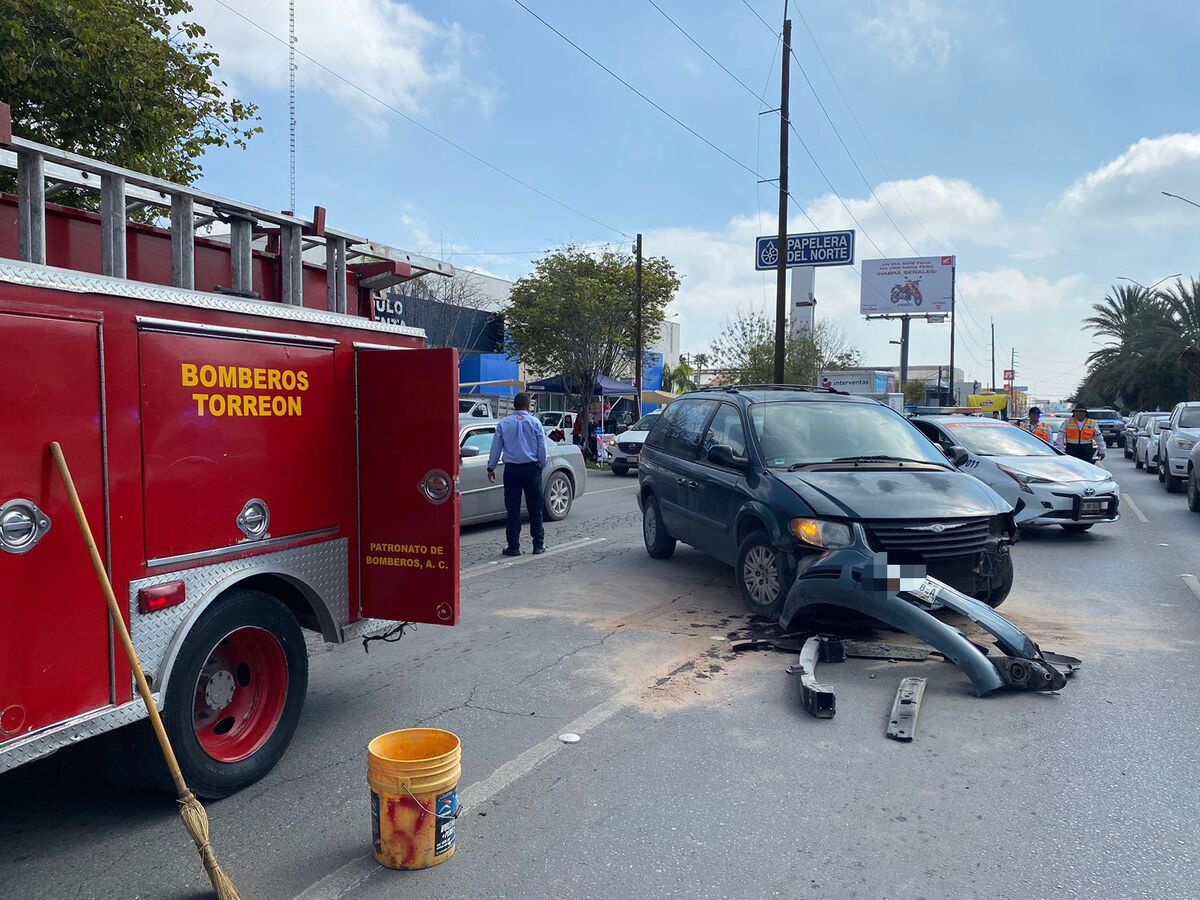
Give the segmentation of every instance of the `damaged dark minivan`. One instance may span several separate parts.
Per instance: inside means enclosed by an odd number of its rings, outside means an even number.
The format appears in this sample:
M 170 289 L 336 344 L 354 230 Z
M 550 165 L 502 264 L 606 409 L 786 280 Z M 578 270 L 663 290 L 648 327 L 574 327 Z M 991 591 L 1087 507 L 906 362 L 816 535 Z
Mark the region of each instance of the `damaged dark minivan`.
M 752 614 L 788 625 L 802 610 L 846 589 L 847 572 L 855 579 L 880 560 L 926 574 L 994 608 L 1007 597 L 1014 579 L 1009 548 L 1016 534 L 1009 504 L 980 481 L 960 471 L 903 416 L 874 400 L 819 388 L 750 385 L 690 393 L 670 403 L 649 434 L 638 465 L 645 548 L 653 558 L 669 558 L 679 540 L 735 567 L 739 595 Z

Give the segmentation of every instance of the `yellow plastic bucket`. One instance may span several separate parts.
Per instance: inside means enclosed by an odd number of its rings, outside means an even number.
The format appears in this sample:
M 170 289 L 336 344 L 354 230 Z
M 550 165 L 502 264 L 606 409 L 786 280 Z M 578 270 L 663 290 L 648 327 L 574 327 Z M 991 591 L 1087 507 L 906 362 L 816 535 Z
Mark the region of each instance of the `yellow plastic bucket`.
M 455 734 L 439 729 L 415 728 L 389 732 L 373 739 L 367 749 L 372 821 L 373 856 L 381 865 L 396 869 L 422 869 L 445 862 L 455 851 L 455 824 L 459 809 L 457 787 L 461 772 L 461 742 Z

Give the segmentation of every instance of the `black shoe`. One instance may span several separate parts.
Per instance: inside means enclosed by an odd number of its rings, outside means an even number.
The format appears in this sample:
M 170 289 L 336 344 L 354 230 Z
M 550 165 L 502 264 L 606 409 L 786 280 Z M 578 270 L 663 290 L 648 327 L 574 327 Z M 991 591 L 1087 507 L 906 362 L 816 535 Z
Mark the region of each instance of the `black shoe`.
M 515 548 L 505 547 L 502 551 L 502 555 L 511 557 L 515 557 L 521 555 L 521 552 L 519 548 Z
M 544 554 L 546 551 L 544 546 L 535 546 L 532 551 L 534 555 Z

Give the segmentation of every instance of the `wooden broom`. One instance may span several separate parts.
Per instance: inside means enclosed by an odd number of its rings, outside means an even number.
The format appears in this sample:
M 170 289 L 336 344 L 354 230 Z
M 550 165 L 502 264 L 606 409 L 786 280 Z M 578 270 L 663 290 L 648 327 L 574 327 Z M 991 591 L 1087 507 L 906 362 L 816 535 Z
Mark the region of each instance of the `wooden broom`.
M 169 770 L 177 792 L 181 818 L 187 831 L 197 848 L 214 889 L 219 900 L 240 900 L 240 896 L 229 877 L 219 865 L 209 838 L 209 823 L 204 807 L 186 785 L 137 655 L 73 481 L 61 447 L 57 442 L 51 442 L 50 451 L 57 466 L 94 569 L 106 599 L 109 615 L 135 677 L 138 689 Z

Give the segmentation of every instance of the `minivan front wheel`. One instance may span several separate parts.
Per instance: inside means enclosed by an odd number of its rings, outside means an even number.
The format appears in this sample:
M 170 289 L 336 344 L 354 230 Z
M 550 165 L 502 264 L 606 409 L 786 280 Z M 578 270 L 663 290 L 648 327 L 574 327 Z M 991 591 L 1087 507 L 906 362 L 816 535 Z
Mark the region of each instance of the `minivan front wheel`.
M 749 533 L 739 546 L 736 565 L 736 581 L 742 601 L 751 614 L 772 621 L 778 619 L 795 574 L 795 568 L 790 556 L 777 549 L 771 542 L 769 532 L 760 529 Z

